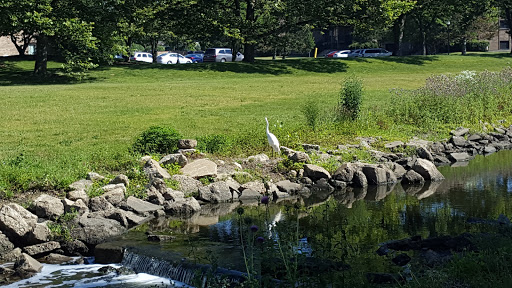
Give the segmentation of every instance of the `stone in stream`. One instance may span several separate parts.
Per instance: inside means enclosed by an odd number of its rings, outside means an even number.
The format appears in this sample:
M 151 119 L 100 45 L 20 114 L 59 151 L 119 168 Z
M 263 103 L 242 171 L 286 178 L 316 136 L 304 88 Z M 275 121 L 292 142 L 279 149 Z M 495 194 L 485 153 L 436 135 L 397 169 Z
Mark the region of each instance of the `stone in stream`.
M 17 274 L 22 278 L 28 278 L 41 271 L 43 267 L 42 264 L 30 256 L 24 253 L 15 261 L 14 268 L 15 269 Z

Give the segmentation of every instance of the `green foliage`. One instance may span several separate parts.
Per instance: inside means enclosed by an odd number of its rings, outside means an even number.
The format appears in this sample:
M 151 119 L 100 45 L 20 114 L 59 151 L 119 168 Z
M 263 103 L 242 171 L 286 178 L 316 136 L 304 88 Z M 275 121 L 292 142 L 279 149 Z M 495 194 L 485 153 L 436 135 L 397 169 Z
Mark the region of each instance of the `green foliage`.
M 180 182 L 176 180 L 172 179 L 164 179 L 164 181 L 168 187 L 174 190 L 180 190 Z
M 306 122 L 311 129 L 315 131 L 318 122 L 318 118 L 320 114 L 320 109 L 318 105 L 318 102 L 314 100 L 308 100 L 304 105 L 302 108 L 302 111 L 306 119 Z
M 47 225 L 50 231 L 52 239 L 58 241 L 64 241 L 68 242 L 74 240 L 71 236 L 71 231 L 74 227 L 74 221 L 78 216 L 78 212 L 73 210 L 64 214 L 59 217 L 53 222 L 51 221 L 47 222 Z
M 215 182 L 213 177 L 207 176 L 203 177 L 202 176 L 199 180 L 202 184 L 202 185 L 206 186 L 214 182 Z
M 472 71 L 464 71 L 457 75 L 443 75 L 433 76 L 428 79 L 425 87 L 415 90 L 394 90 L 390 106 L 387 110 L 387 115 L 395 117 L 396 122 L 407 124 L 413 124 L 423 128 L 431 128 L 448 123 L 455 126 L 475 125 L 482 121 L 492 123 L 511 114 L 510 108 L 512 104 L 512 68 L 507 68 L 499 72 L 492 72 L 486 71 L 479 73 Z
M 149 154 L 153 153 L 166 154 L 172 153 L 178 149 L 177 147 L 178 141 L 183 136 L 173 128 L 168 126 L 152 126 L 146 130 L 139 135 L 132 147 L 134 152 L 141 154 Z
M 181 166 L 179 164 L 175 163 L 171 164 L 167 164 L 163 166 L 168 172 L 171 176 L 176 174 L 180 174 L 181 172 L 180 173 Z
M 467 42 L 467 50 L 470 51 L 484 52 L 488 51 L 489 47 L 489 41 L 483 40 L 472 40 Z
M 146 175 L 141 167 L 137 166 L 126 172 L 126 176 L 130 179 L 130 184 L 127 188 L 125 193 L 126 197 L 133 196 L 140 199 L 146 199 L 147 197 L 146 191 L 146 187 L 149 181 L 148 177 Z
M 355 76 L 351 76 L 346 79 L 343 83 L 340 91 L 337 109 L 338 115 L 341 119 L 348 119 L 353 120 L 357 119 L 360 113 L 361 108 L 362 104 L 363 90 L 363 85 L 362 80 Z
M 230 150 L 233 142 L 232 138 L 226 135 L 218 134 L 210 135 L 197 137 L 198 144 L 197 149 L 208 153 L 225 153 Z
M 106 192 L 101 188 L 104 186 L 108 184 L 109 180 L 106 178 L 102 180 L 94 181 L 93 183 L 86 191 L 87 195 L 91 198 L 97 197 L 102 195 Z
M 245 172 L 238 172 L 233 175 L 232 178 L 240 184 L 244 184 L 246 183 L 254 180 L 254 177 L 247 171 L 243 171 Z
M 296 163 L 289 159 L 284 159 L 286 160 L 281 161 L 278 163 L 276 168 L 279 173 L 284 173 L 294 170 L 299 171 L 297 170 L 303 169 L 304 164 L 302 163 Z

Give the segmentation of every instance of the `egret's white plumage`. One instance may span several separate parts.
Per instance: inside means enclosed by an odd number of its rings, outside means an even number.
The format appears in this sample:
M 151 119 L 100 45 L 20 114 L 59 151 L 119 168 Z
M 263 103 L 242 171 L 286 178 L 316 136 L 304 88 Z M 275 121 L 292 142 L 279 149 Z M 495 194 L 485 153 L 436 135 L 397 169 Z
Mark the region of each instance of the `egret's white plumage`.
M 278 152 L 276 153 L 280 154 L 280 145 L 278 140 L 276 136 L 269 131 L 269 123 L 266 117 L 265 116 L 266 124 L 266 132 L 269 145 L 272 147 L 273 151 Z

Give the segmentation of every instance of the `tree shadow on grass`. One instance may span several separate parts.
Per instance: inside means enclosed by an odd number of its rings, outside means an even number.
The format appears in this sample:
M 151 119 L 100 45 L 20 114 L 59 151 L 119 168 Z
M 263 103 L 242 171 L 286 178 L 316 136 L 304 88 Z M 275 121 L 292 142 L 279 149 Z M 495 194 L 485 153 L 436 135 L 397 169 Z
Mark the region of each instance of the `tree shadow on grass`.
M 500 59 L 507 58 L 512 59 L 512 54 L 508 52 L 499 53 L 493 52 L 487 52 L 485 53 L 467 53 L 466 57 L 467 56 L 480 57 L 491 58 Z
M 431 55 L 429 56 L 415 55 L 411 55 L 413 56 L 399 56 L 381 57 L 377 58 L 379 59 L 386 62 L 392 62 L 400 64 L 415 65 L 421 66 L 426 64 L 427 63 L 431 63 L 435 61 L 439 61 L 439 57 Z
M 281 75 L 292 74 L 298 71 L 305 71 L 319 73 L 331 73 L 346 72 L 347 68 L 347 64 L 342 62 L 328 61 L 324 59 L 312 59 L 301 59 L 279 60 L 274 61 L 270 60 L 257 60 L 253 63 L 240 62 L 220 63 L 203 63 L 170 65 L 139 63 L 131 64 L 117 64 L 120 66 L 125 66 L 130 69 L 153 69 L 187 71 L 203 71 L 226 72 L 241 74 L 258 74 Z
M 48 68 L 48 73 L 44 76 L 38 76 L 34 75 L 32 70 L 22 68 L 17 65 L 20 62 L 25 60 L 18 60 L 12 61 L 0 59 L 0 86 L 30 85 L 45 85 L 68 84 L 74 84 L 78 82 L 71 77 L 61 74 L 62 69 L 54 68 Z M 97 79 L 89 78 L 79 83 L 94 81 Z

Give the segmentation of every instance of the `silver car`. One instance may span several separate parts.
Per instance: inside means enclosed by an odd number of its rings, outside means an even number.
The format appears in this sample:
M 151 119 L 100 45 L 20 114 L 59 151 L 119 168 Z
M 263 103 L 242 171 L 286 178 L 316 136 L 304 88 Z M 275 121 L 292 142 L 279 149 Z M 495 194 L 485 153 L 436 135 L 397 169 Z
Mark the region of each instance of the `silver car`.
M 210 48 L 205 51 L 203 58 L 203 62 L 229 62 L 233 61 L 232 49 L 228 48 Z M 242 53 L 238 52 L 234 61 L 242 61 L 244 57 Z

